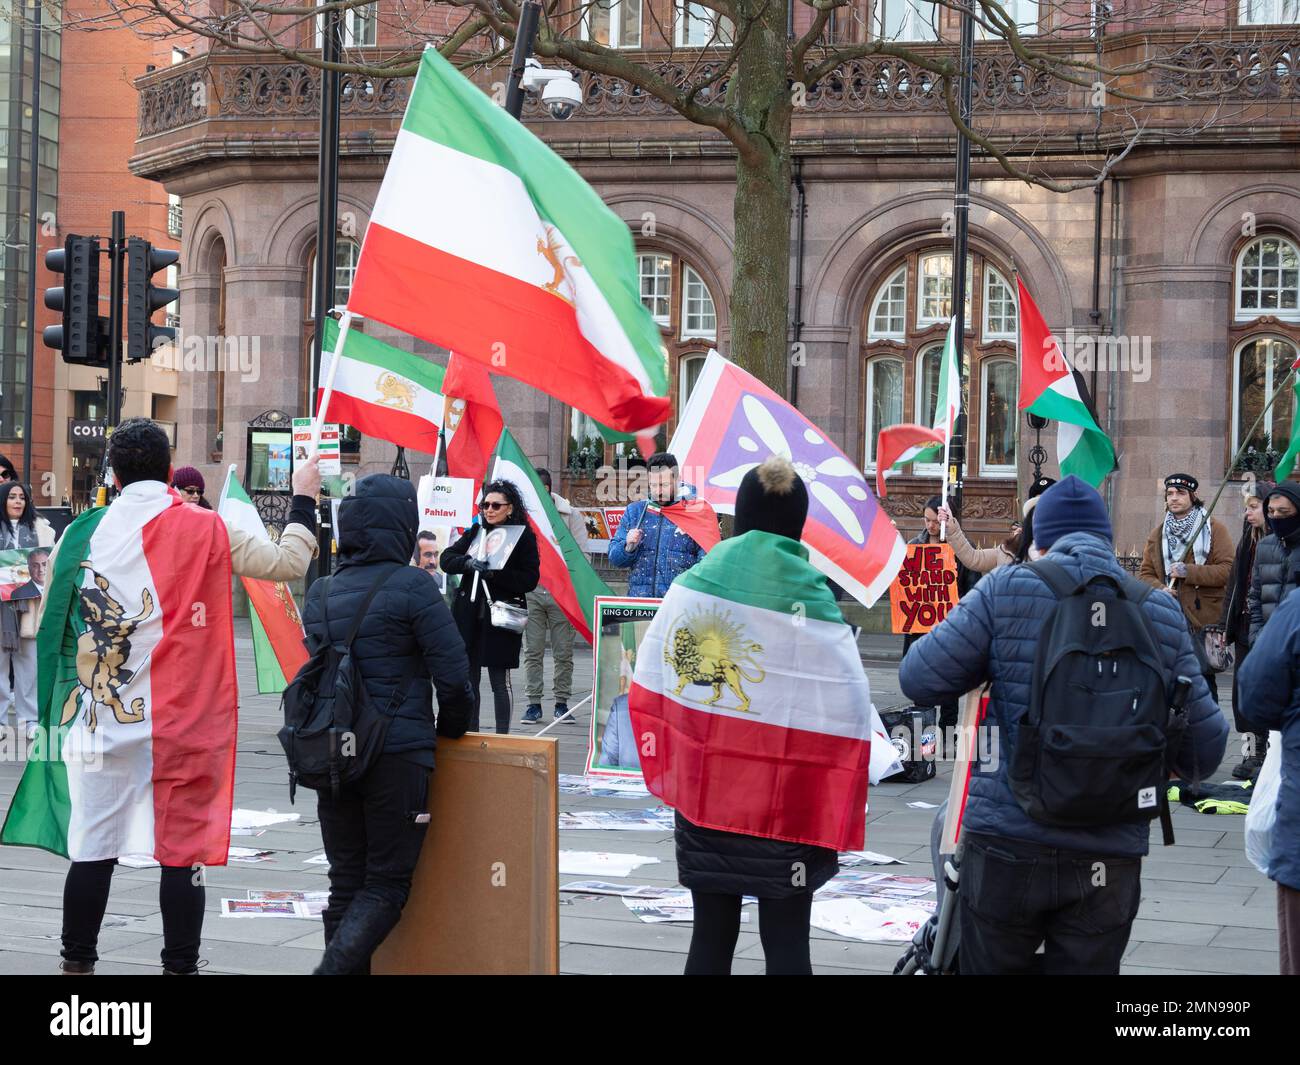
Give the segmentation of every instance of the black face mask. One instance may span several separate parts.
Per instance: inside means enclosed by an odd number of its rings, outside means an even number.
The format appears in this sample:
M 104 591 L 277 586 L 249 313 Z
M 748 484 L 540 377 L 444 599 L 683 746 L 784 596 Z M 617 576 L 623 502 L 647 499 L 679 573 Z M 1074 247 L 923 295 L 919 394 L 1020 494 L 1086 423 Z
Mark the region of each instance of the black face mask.
M 1269 518 L 1269 524 L 1274 533 L 1282 540 L 1289 540 L 1300 532 L 1300 512 L 1287 517 L 1277 517 Z

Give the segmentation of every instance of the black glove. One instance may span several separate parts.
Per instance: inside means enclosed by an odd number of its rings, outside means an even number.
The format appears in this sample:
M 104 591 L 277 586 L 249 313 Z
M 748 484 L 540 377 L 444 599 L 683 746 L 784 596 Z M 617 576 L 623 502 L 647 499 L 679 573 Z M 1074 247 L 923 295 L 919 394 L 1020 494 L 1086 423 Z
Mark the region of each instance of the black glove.
M 486 560 L 472 559 L 467 562 L 466 570 L 473 572 L 485 573 L 490 570 L 489 564 Z

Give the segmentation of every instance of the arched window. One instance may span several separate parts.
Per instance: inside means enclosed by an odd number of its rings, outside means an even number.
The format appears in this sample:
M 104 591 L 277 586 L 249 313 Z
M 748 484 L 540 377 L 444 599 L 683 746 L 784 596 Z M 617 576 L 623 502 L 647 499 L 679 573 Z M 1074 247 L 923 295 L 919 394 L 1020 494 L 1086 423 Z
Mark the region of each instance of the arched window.
M 656 323 L 662 326 L 669 325 L 671 320 L 672 274 L 672 257 L 664 254 L 639 254 L 638 261 L 641 301 L 650 312 Z
M 335 281 L 332 307 L 346 305 L 355 274 L 360 252 L 360 245 L 354 240 L 347 238 L 337 238 L 335 248 Z M 316 310 L 317 256 L 313 250 L 311 261 L 309 299 L 313 320 Z
M 865 432 L 865 467 L 874 471 L 876 462 L 878 435 L 881 430 L 903 422 L 904 361 L 899 357 L 884 356 L 871 359 L 867 364 L 867 412 Z
M 1234 455 L 1244 441 L 1261 454 L 1271 448 L 1279 452 L 1283 451 L 1290 438 L 1294 404 L 1291 391 L 1279 397 L 1264 415 L 1257 428 L 1251 432 L 1268 398 L 1283 380 L 1297 356 L 1297 348 L 1291 341 L 1277 337 L 1256 337 L 1243 342 L 1236 351 L 1234 370 L 1234 409 L 1232 446 Z
M 882 339 L 901 339 L 906 331 L 906 287 L 907 269 L 904 265 L 878 289 L 869 318 L 869 338 L 873 340 Z
M 310 253 L 307 288 L 303 305 L 306 310 L 302 332 L 304 344 L 300 360 L 299 389 L 299 401 L 301 409 L 310 411 L 315 409 L 315 397 L 309 394 L 311 380 L 310 361 L 313 357 L 316 308 L 316 286 L 318 257 L 314 246 Z M 334 288 L 331 307 L 345 306 L 349 297 L 360 254 L 360 244 L 350 238 L 336 236 L 335 251 Z M 350 425 L 340 425 L 340 449 L 343 456 L 360 456 L 361 433 Z M 353 322 L 352 329 L 364 331 L 365 323 Z
M 695 339 L 716 340 L 716 318 L 715 305 L 707 287 L 697 273 L 691 267 L 683 265 L 683 277 L 684 299 L 682 311 L 682 326 L 680 334 L 682 340 Z
M 703 369 L 707 356 L 701 354 L 685 356 L 679 359 L 678 414 L 685 409 L 686 405 Z
M 950 252 L 936 252 L 923 255 L 920 262 L 918 298 L 918 324 L 927 325 L 947 322 L 952 315 L 951 305 L 952 295 L 952 256 Z M 971 292 L 973 272 L 973 262 L 968 256 L 965 283 L 965 316 L 968 327 L 971 320 Z
M 1263 236 L 1245 246 L 1238 256 L 1236 272 L 1236 318 L 1240 320 L 1270 315 L 1289 321 L 1300 320 L 1300 255 L 1294 242 L 1279 236 Z
M 933 424 L 943 349 L 948 329 L 952 292 L 951 249 L 940 245 L 918 249 L 885 266 L 864 310 L 863 412 L 864 456 L 868 467 L 874 466 L 878 432 L 887 425 L 910 422 L 929 427 Z M 975 250 L 967 258 L 966 328 L 963 357 L 963 409 L 967 415 L 965 463 L 971 477 L 1014 478 L 1019 427 L 1016 404 L 1018 377 L 1016 359 L 1017 307 L 1009 272 Z M 938 462 L 912 464 L 910 476 L 933 478 L 942 472 Z
M 1007 339 L 1014 340 L 1017 334 L 1017 315 L 1016 300 L 1012 287 L 997 270 L 990 266 L 985 269 L 985 279 L 983 313 L 983 335 L 985 340 Z
M 980 432 L 980 469 L 982 473 L 994 476 L 1016 476 L 1015 456 L 1018 425 L 1018 377 L 1015 360 L 1007 358 L 986 358 L 981 362 L 983 378 L 981 393 Z

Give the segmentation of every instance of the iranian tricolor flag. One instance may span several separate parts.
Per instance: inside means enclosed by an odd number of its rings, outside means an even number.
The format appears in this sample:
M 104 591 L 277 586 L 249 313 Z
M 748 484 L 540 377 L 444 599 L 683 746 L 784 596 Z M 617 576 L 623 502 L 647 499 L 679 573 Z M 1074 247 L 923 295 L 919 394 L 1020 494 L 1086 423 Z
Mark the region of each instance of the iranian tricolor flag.
M 594 600 L 598 596 L 611 596 L 612 592 L 596 573 L 574 538 L 536 474 L 535 469 L 509 431 L 503 430 L 491 477 L 511 481 L 519 488 L 528 513 L 529 523 L 537 537 L 540 560 L 540 583 L 553 597 L 568 620 L 590 645 L 593 641 Z
M 910 462 L 933 462 L 942 458 L 959 414 L 961 401 L 960 378 L 956 348 L 956 316 L 950 322 L 941 360 L 934 418 L 931 428 L 906 422 L 879 431 L 876 455 L 876 474 L 877 494 L 883 498 L 886 494 L 886 473 L 890 470 L 900 470 Z
M 298 608 L 286 583 L 240 576 L 241 581 L 249 600 L 255 663 L 259 694 L 274 694 L 282 692 L 309 657 L 304 644 L 304 631 Z M 269 540 L 269 535 L 259 514 L 235 475 L 236 466 L 231 463 L 217 510 L 230 526 L 238 528 L 258 539 Z
M 630 229 L 565 161 L 492 101 L 430 46 L 426 48 L 368 228 L 348 301 L 348 309 L 477 360 L 496 373 L 521 379 L 620 432 L 633 432 L 664 423 L 669 416 L 668 377 L 661 333 L 642 303 Z
M 55 552 L 38 636 L 39 748 L 28 761 L 0 836 L 2 843 L 41 847 L 80 862 L 143 854 L 169 866 L 225 865 L 228 855 L 234 779 L 237 695 L 231 611 L 231 565 L 227 526 L 215 512 L 188 505 L 159 481 L 130 483 L 109 507 L 86 512 L 67 528 Z
M 327 409 L 317 412 L 322 421 L 352 425 L 363 434 L 390 441 L 396 445 L 431 454 L 435 453 L 444 413 L 443 368 L 425 358 L 388 345 L 351 329 L 340 354 Z M 321 382 L 330 379 L 328 370 L 338 341 L 339 323 L 328 317 L 323 332 Z M 325 390 L 322 386 L 316 394 L 319 408 Z
M 1096 488 L 1117 466 L 1115 452 L 1110 440 L 1101 428 L 1086 385 L 1081 375 L 1070 365 L 1021 279 L 1017 276 L 1019 323 L 1019 348 L 1020 360 L 1019 409 L 1058 422 L 1057 455 L 1062 476 L 1075 475 Z
M 697 825 L 751 835 L 844 850 L 860 849 L 864 843 L 872 713 L 869 687 L 854 638 L 821 574 L 809 562 L 807 548 L 793 540 L 758 530 L 726 540 L 674 581 L 641 643 L 630 696 L 630 711 L 647 789 Z

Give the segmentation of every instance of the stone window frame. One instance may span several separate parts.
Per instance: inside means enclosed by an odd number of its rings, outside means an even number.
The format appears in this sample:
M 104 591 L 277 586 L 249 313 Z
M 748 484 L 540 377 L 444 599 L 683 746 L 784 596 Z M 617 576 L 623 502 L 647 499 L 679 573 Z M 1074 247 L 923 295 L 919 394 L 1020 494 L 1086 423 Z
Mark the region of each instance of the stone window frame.
M 863 468 L 865 472 L 872 473 L 876 472 L 876 464 L 873 453 L 878 437 L 880 427 L 874 426 L 874 406 L 873 402 L 876 369 L 880 364 L 888 362 L 897 364 L 901 372 L 899 383 L 899 396 L 898 407 L 901 421 L 906 407 L 904 401 L 907 380 L 906 357 L 900 345 L 900 350 L 896 352 L 886 350 L 878 351 L 866 359 L 864 369 L 864 387 L 866 398 L 863 417 L 864 437 Z
M 1232 287 L 1233 299 L 1233 323 L 1249 322 L 1268 315 L 1280 321 L 1300 323 L 1300 242 L 1285 232 L 1271 230 L 1261 233 L 1257 233 L 1241 243 L 1232 258 L 1233 268 Z M 1242 274 L 1244 257 L 1250 248 L 1267 240 L 1275 240 L 1289 245 L 1295 254 L 1297 262 L 1296 307 L 1287 309 L 1242 308 Z
M 643 20 L 647 0 L 608 0 L 608 41 L 604 46 L 616 49 L 638 50 L 642 48 L 643 38 Z M 601 0 L 590 0 L 582 5 L 576 30 L 581 41 L 591 41 L 591 15 Z M 615 37 L 624 38 L 624 28 L 623 21 L 624 13 L 634 2 L 637 8 L 635 16 L 636 28 L 636 41 L 615 41 Z M 617 34 L 615 27 L 617 22 Z
M 951 251 L 951 244 L 921 243 L 907 251 L 880 257 L 885 267 L 874 273 L 860 322 L 862 341 L 859 356 L 861 362 L 858 421 L 864 432 L 878 432 L 878 426 L 869 430 L 867 412 L 870 401 L 868 362 L 883 355 L 900 358 L 904 361 L 903 416 L 915 418 L 920 405 L 917 401 L 919 361 L 926 351 L 945 342 L 949 319 L 927 324 L 919 320 L 921 261 L 929 255 Z M 965 333 L 967 368 L 967 395 L 977 374 L 982 388 L 984 383 L 983 364 L 986 359 L 1018 358 L 1017 338 L 986 337 L 981 329 L 972 328 L 973 322 L 984 323 L 985 272 L 991 267 L 1007 282 L 1016 275 L 995 253 L 974 241 L 969 249 L 972 314 Z M 870 333 L 871 315 L 880 293 L 903 266 L 907 269 L 905 333 L 902 337 L 875 337 Z M 1016 475 L 996 469 L 986 473 L 981 464 L 983 412 L 983 398 L 975 410 L 966 405 L 967 422 L 965 464 L 968 478 L 1002 482 L 1015 479 Z M 939 464 L 913 464 L 898 475 L 930 478 L 940 475 Z M 863 460 L 870 456 L 871 443 L 863 446 Z M 1019 462 L 1020 429 L 1017 425 L 1017 469 Z M 866 463 L 864 469 L 874 471 L 875 463 Z

